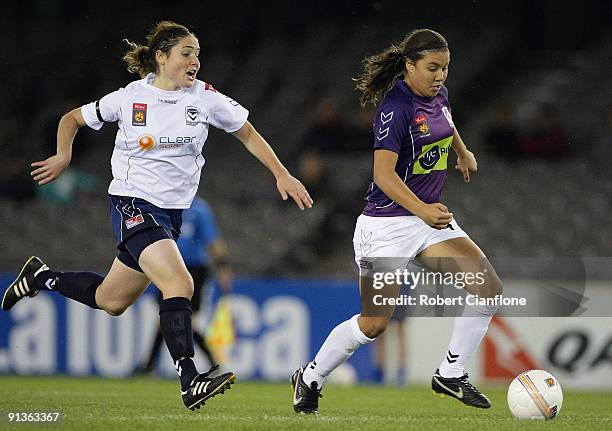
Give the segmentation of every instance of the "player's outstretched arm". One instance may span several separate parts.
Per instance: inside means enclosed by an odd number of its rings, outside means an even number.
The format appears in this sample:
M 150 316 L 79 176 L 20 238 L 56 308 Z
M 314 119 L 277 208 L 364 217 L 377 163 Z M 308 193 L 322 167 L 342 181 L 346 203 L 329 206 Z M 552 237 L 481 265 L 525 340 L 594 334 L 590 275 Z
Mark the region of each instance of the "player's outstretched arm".
M 72 145 L 76 134 L 79 128 L 85 125 L 85 122 L 79 107 L 63 115 L 59 123 L 57 135 L 57 154 L 42 161 L 33 162 L 31 166 L 36 169 L 31 170 L 31 175 L 36 182 L 40 185 L 46 184 L 58 178 L 70 163 L 72 154 Z
M 290 174 L 278 158 L 271 147 L 259 133 L 255 129 L 251 123 L 247 121 L 240 129 L 232 133 L 235 137 L 241 141 L 247 149 L 253 155 L 272 172 L 276 179 L 278 190 L 283 200 L 287 200 L 290 195 L 300 209 L 308 208 L 312 207 L 313 201 L 308 192 L 301 182 Z
M 455 169 L 459 170 L 463 175 L 465 182 L 470 182 L 470 174 L 477 171 L 477 162 L 473 153 L 467 149 L 467 147 L 461 138 L 456 127 L 455 126 L 453 134 L 452 148 L 453 148 L 457 156 L 457 162 L 455 166 Z

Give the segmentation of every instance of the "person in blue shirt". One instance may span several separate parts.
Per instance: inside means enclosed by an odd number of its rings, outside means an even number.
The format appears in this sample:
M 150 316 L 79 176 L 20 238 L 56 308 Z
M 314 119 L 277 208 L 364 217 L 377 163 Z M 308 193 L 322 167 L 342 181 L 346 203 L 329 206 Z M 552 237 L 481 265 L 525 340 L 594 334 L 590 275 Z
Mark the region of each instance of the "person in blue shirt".
M 206 201 L 196 196 L 192 203 L 190 208 L 183 212 L 183 222 L 181 228 L 181 234 L 177 242 L 178 247 L 189 272 L 194 280 L 194 293 L 192 299 L 192 309 L 194 314 L 200 311 L 204 301 L 210 298 L 211 277 L 214 269 L 214 275 L 223 293 L 228 293 L 231 289 L 233 275 L 228 260 L 228 252 L 226 244 L 220 233 L 212 210 Z M 162 329 L 158 328 L 152 347 L 146 361 L 135 369 L 135 374 L 148 374 L 153 372 L 163 342 Z M 206 342 L 204 335 L 194 328 L 193 333 L 195 344 L 201 348 L 211 365 L 215 365 L 216 361 Z

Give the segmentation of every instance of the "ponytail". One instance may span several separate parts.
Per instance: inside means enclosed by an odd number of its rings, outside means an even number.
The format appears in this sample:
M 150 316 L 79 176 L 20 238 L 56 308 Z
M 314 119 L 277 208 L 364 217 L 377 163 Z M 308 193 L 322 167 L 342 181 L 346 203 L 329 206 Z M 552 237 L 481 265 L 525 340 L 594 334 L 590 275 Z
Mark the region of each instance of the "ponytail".
M 361 92 L 360 104 L 363 108 L 369 103 L 376 105 L 393 86 L 395 78 L 404 72 L 406 61 L 415 63 L 429 52 L 434 51 L 448 50 L 448 44 L 440 33 L 427 29 L 418 29 L 411 32 L 398 44 L 394 44 L 383 51 L 373 55 L 365 57 L 362 62 L 362 75 L 352 79 L 356 82 L 356 89 Z
M 393 45 L 379 53 L 367 57 L 362 61 L 363 71 L 362 75 L 353 79 L 356 83 L 356 89 L 362 92 L 360 99 L 361 106 L 365 107 L 368 103 L 377 104 L 381 95 L 386 94 L 393 84 L 394 78 L 404 70 L 405 64 L 405 58 L 399 46 Z
M 138 44 L 127 39 L 122 40 L 130 47 L 122 58 L 127 63 L 127 70 L 131 73 L 137 73 L 142 79 L 149 73 L 156 73 L 157 69 L 156 52 L 159 50 L 169 55 L 171 48 L 177 44 L 179 40 L 190 35 L 196 37 L 191 31 L 184 26 L 170 21 L 162 21 L 155 25 L 147 37 L 147 45 Z
M 155 60 L 151 58 L 148 46 L 140 45 L 127 39 L 122 40 L 131 48 L 123 55 L 123 59 L 127 64 L 127 70 L 131 73 L 138 74 L 142 79 L 150 72 L 155 70 Z

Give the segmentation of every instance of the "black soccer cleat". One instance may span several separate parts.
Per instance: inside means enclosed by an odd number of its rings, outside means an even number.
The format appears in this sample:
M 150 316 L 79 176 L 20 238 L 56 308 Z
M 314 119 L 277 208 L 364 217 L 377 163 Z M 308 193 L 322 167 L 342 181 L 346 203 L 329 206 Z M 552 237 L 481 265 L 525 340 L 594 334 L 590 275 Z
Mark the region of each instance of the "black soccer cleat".
M 183 401 L 186 407 L 192 411 L 199 408 L 204 405 L 206 400 L 215 396 L 220 393 L 224 393 L 235 382 L 236 378 L 235 374 L 231 372 L 226 373 L 213 377 L 210 376 L 220 365 L 214 365 L 208 372 L 199 374 L 195 377 L 186 391 L 181 391 Z
M 2 298 L 1 309 L 6 311 L 10 309 L 20 300 L 27 296 L 32 297 L 38 294 L 39 290 L 35 286 L 35 278 L 40 272 L 48 270 L 50 269 L 40 258 L 33 256 L 26 261 L 17 277 L 6 289 Z
M 469 382 L 467 373 L 460 377 L 456 378 L 448 378 L 442 377 L 437 369 L 432 379 L 432 390 L 436 393 L 450 396 L 457 399 L 467 405 L 478 408 L 490 408 L 491 404 L 490 400 Z
M 303 377 L 304 367 L 299 367 L 293 374 L 290 380 L 293 388 L 293 408 L 296 413 L 307 414 L 319 414 L 318 409 L 318 399 L 322 397 L 321 390 L 317 388 L 317 383 L 313 381 L 310 387 L 304 382 Z

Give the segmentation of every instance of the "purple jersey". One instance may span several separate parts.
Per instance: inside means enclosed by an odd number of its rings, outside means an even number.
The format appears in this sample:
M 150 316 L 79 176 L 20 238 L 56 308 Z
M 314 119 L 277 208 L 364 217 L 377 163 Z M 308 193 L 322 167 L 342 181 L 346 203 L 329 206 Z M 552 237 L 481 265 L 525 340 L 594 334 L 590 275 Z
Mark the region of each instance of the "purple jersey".
M 439 202 L 446 175 L 448 154 L 452 141 L 454 127 L 451 116 L 447 89 L 443 85 L 437 96 L 430 98 L 425 98 L 415 95 L 401 78 L 398 78 L 394 86 L 388 93 L 377 110 L 374 126 L 374 149 L 384 149 L 398 153 L 398 158 L 395 170 L 398 175 L 416 196 L 426 203 Z M 373 181 L 368 188 L 365 198 L 367 204 L 362 212 L 366 215 L 380 217 L 414 215 L 386 196 Z

